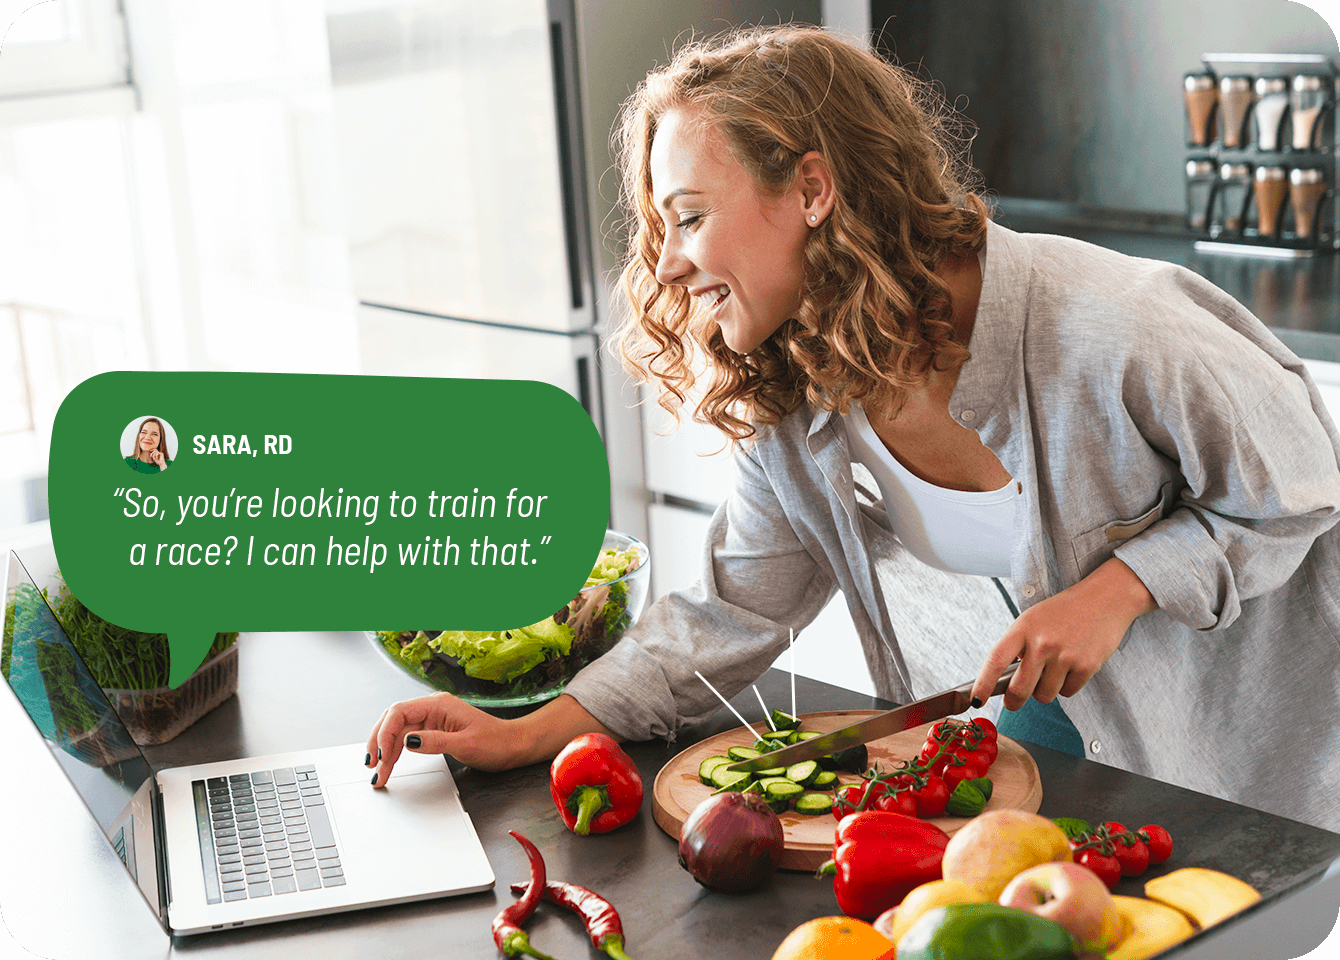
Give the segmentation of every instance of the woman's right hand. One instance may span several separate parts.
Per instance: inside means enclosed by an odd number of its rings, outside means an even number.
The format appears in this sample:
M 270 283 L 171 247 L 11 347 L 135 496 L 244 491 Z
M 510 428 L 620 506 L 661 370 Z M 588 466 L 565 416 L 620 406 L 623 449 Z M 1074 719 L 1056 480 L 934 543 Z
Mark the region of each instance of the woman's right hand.
M 372 784 L 378 788 L 385 785 L 397 760 L 405 749 L 422 754 L 447 754 L 475 770 L 498 771 L 552 759 L 574 736 L 594 731 L 613 735 L 571 696 L 563 694 L 535 711 L 517 719 L 503 719 L 491 715 L 447 693 L 436 693 L 392 704 L 383 713 L 368 740 L 366 764 L 378 770 Z M 405 743 L 410 736 L 418 737 L 416 747 Z

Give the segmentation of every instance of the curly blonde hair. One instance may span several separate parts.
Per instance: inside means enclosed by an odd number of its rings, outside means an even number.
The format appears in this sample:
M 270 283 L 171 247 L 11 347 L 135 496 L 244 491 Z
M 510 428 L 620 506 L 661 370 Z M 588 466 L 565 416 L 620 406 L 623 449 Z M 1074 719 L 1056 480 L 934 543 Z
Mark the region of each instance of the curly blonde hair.
M 954 369 L 969 358 L 965 344 L 955 342 L 949 289 L 933 270 L 942 257 L 972 253 L 984 240 L 989 212 L 968 184 L 976 176 L 961 155 L 967 153 L 963 122 L 930 85 L 903 69 L 818 28 L 790 25 L 739 30 L 681 48 L 668 65 L 651 73 L 624 104 L 615 133 L 631 240 L 621 279 L 631 309 L 616 340 L 624 363 L 633 375 L 660 385 L 659 403 L 676 417 L 696 383 L 695 356 L 705 356 L 707 382 L 693 418 L 714 425 L 737 443 L 754 435 L 756 424 L 774 424 L 803 404 L 846 412 L 852 401 L 898 409 L 907 390 L 923 383 L 932 369 Z M 764 194 L 780 195 L 795 183 L 801 156 L 817 150 L 827 162 L 835 191 L 834 210 L 807 238 L 801 306 L 765 343 L 745 356 L 728 348 L 717 325 L 699 317 L 684 287 L 660 284 L 655 277 L 666 229 L 653 204 L 649 157 L 659 122 L 668 111 L 688 107 L 717 131 Z

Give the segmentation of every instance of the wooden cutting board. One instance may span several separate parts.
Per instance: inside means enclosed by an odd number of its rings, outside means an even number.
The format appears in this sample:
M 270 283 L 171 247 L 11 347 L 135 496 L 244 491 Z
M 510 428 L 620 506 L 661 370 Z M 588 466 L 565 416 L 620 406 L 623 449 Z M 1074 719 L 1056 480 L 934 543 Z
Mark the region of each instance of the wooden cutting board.
M 655 779 L 653 790 L 653 815 L 658 825 L 677 840 L 684 822 L 693 809 L 715 791 L 698 779 L 699 764 L 709 756 L 725 755 L 730 746 L 752 746 L 755 737 L 747 727 L 736 728 L 703 741 L 683 751 L 665 765 Z M 1015 741 L 1000 736 L 998 755 L 987 776 L 993 781 L 993 793 L 986 810 L 1013 808 L 1035 813 L 1041 805 L 1042 793 L 1039 771 L 1030 754 Z M 780 868 L 799 871 L 813 871 L 831 857 L 837 820 L 830 814 L 814 816 L 789 811 L 780 815 L 786 843 Z M 921 749 L 931 723 L 868 743 L 869 762 L 888 771 L 900 760 L 912 760 Z M 829 733 L 879 711 L 831 711 L 801 715 L 802 729 Z M 969 821 L 965 818 L 946 816 L 931 821 L 951 835 Z M 844 783 L 860 781 L 859 775 L 842 773 L 839 779 Z

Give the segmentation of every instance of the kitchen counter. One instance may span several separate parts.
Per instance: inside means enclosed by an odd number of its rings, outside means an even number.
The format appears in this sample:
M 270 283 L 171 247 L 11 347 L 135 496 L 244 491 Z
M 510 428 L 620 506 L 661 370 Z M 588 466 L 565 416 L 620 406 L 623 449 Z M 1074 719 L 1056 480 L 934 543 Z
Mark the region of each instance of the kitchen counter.
M 119 958 L 180 955 L 222 960 L 264 958 L 378 956 L 497 960 L 488 925 L 497 911 L 512 900 L 507 884 L 527 876 L 524 854 L 506 832 L 512 828 L 531 838 L 544 853 L 550 877 L 583 884 L 611 898 L 623 915 L 629 953 L 640 960 L 689 957 L 767 958 L 786 933 L 805 919 L 838 913 L 830 884 L 803 873 L 779 873 L 767 888 L 741 896 L 701 889 L 676 863 L 676 842 L 652 821 L 650 791 L 657 771 L 688 744 L 739 725 L 725 710 L 670 745 L 657 741 L 630 745 L 648 790 L 642 813 L 635 822 L 610 834 L 582 839 L 564 830 L 549 797 L 545 764 L 493 775 L 451 764 L 465 805 L 474 820 L 498 879 L 491 892 L 171 940 L 161 930 L 31 727 L 7 697 L 0 704 L 0 729 L 10 746 L 8 788 L 0 792 L 0 814 L 9 825 L 60 820 L 60 831 L 10 830 L 0 888 L 5 934 L 38 956 Z M 1266 896 L 1251 911 L 1168 952 L 1184 960 L 1202 956 L 1295 956 L 1322 940 L 1340 904 L 1340 879 L 1317 882 L 1340 854 L 1339 835 L 1027 744 L 1042 774 L 1042 814 L 1163 824 L 1176 839 L 1173 859 L 1146 877 L 1183 865 L 1210 866 L 1245 878 Z M 240 692 L 171 743 L 147 750 L 154 767 L 362 741 L 385 705 L 423 692 L 412 680 L 382 662 L 361 634 L 341 633 L 246 634 L 240 642 Z M 557 958 L 596 957 L 576 918 L 543 905 L 528 928 L 537 947 Z M 883 708 L 883 701 L 803 678 L 796 679 L 799 711 Z M 768 704 L 790 706 L 789 676 L 772 670 L 758 684 Z M 736 703 L 747 718 L 759 712 L 751 690 Z M 1122 879 L 1118 892 L 1139 894 L 1141 880 Z M 1246 948 L 1252 935 L 1267 947 Z M 1289 953 L 1290 937 L 1305 938 Z
M 1303 359 L 1340 362 L 1340 251 L 1322 252 L 1310 257 L 1288 258 L 1196 251 L 1195 236 L 1160 217 L 1120 216 L 1085 211 L 1065 205 L 1002 199 L 997 219 L 1003 225 L 1020 232 L 1051 233 L 1088 241 L 1129 255 L 1173 262 L 1199 273 L 1245 305 Z

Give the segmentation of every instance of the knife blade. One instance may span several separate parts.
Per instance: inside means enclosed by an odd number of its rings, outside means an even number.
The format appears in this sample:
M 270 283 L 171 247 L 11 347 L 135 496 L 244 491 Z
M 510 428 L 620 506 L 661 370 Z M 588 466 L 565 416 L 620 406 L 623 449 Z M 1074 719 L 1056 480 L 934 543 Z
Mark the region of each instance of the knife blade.
M 730 771 L 753 772 L 812 760 L 962 712 L 970 707 L 974 680 L 906 705 L 869 717 L 837 730 L 787 746 L 752 759 L 736 762 L 725 768 Z M 1003 694 L 1019 666 L 1017 662 L 1010 665 L 1001 676 L 992 691 L 992 696 Z

